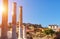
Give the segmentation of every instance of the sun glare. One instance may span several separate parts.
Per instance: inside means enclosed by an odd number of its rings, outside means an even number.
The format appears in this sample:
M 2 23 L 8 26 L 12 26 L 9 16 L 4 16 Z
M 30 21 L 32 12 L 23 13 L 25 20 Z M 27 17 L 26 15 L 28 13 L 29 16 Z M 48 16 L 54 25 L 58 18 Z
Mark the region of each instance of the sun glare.
M 1 16 L 3 11 L 4 12 L 5 8 L 4 10 L 4 5 L 3 7 L 1 3 L 0 5 L 0 14 Z
M 3 12 L 4 10 L 4 8 L 1 4 L 0 6 L 0 12 Z

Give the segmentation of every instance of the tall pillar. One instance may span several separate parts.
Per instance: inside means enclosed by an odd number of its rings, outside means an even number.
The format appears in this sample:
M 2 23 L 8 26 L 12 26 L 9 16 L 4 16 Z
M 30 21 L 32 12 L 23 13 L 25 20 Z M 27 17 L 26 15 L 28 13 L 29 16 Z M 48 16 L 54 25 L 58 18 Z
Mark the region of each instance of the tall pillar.
M 22 12 L 22 6 L 20 6 L 20 27 L 23 28 L 22 23 L 23 23 Z
M 19 21 L 19 35 L 18 39 L 23 39 L 23 31 L 22 20 L 22 6 L 20 6 L 20 10 Z
M 3 0 L 3 6 L 5 10 L 2 12 L 2 30 L 1 35 L 2 33 L 1 38 L 2 39 L 8 39 L 7 35 L 8 27 L 8 0 Z
M 12 39 L 17 39 L 16 32 L 16 2 L 14 2 L 13 5 L 13 9 L 12 20 Z

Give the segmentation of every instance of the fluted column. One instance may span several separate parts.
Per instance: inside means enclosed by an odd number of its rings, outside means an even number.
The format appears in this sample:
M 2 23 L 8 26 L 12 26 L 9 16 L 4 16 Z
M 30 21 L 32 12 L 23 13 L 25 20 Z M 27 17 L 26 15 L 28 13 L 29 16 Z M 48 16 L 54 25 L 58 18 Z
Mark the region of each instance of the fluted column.
M 2 0 L 3 2 L 3 8 L 5 9 L 2 13 L 2 30 L 1 35 L 2 33 L 1 38 L 2 39 L 8 39 L 7 35 L 8 27 L 8 0 Z
M 14 2 L 13 5 L 13 9 L 12 20 L 12 39 L 17 39 L 16 32 L 16 2 Z

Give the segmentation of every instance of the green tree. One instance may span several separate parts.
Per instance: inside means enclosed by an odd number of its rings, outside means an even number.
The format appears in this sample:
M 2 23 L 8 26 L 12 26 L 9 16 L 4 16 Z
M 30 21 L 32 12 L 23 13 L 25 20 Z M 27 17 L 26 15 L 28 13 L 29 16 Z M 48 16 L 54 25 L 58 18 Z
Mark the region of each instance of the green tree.
M 53 36 L 53 34 L 56 32 L 51 29 L 49 29 L 50 35 Z
M 53 38 L 53 34 L 56 32 L 51 29 L 46 29 L 48 30 L 44 30 L 43 32 L 47 37 L 49 39 L 51 35 L 52 39 Z M 50 35 L 50 36 L 49 37 L 49 35 Z

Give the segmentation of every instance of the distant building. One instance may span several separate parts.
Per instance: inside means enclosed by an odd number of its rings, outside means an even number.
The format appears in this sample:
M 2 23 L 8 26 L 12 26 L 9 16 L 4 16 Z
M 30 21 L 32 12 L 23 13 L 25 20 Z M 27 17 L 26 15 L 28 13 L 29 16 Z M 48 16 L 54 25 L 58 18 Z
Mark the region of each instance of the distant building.
M 58 31 L 59 28 L 58 25 L 54 24 L 52 25 L 50 25 L 47 27 L 55 31 Z

